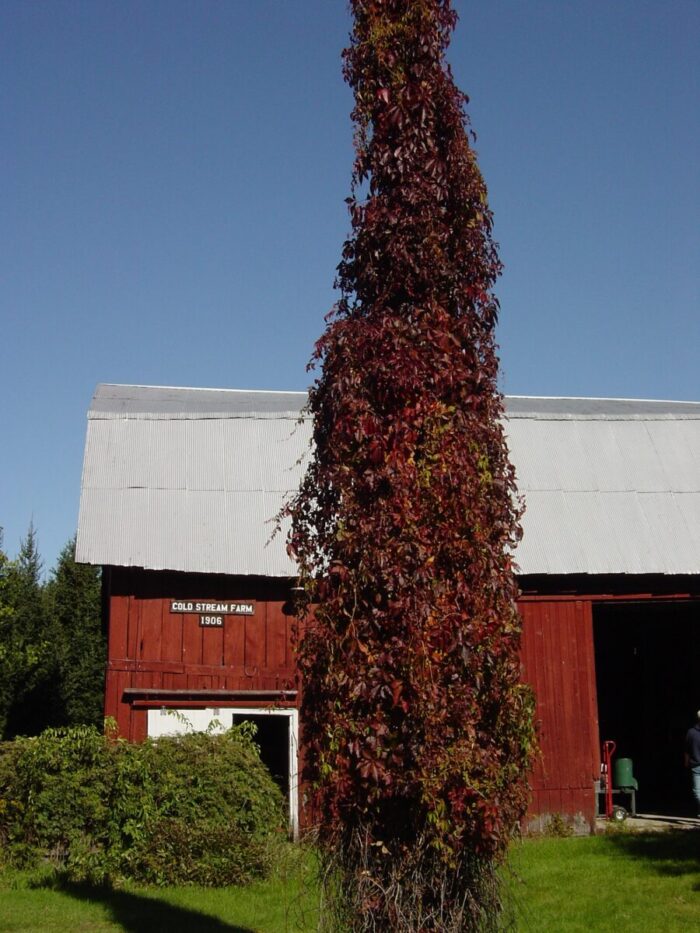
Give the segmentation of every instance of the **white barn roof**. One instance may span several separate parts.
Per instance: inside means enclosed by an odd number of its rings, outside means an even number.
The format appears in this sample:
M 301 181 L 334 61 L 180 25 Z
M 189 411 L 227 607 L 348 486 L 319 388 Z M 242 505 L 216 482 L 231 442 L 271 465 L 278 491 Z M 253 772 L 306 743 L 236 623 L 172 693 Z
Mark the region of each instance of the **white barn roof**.
M 209 573 L 292 577 L 296 571 L 286 552 L 284 531 L 272 538 L 275 517 L 287 495 L 297 488 L 309 450 L 310 423 L 298 421 L 306 393 L 99 385 L 90 407 L 83 471 L 76 557 L 86 563 Z M 508 397 L 506 401 L 508 442 L 527 509 L 523 520 L 524 536 L 515 557 L 522 574 L 700 574 L 700 403 L 623 400 Z

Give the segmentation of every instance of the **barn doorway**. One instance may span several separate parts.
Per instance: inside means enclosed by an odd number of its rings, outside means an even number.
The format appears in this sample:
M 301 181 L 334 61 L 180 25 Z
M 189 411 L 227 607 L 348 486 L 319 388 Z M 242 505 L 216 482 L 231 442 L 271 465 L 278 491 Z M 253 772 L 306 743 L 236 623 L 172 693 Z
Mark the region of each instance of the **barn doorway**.
M 286 796 L 289 792 L 289 761 L 290 755 L 287 717 L 273 716 L 261 714 L 246 713 L 233 715 L 233 723 L 239 724 L 246 721 L 254 724 L 256 729 L 254 740 L 260 749 L 260 757 L 270 772 L 272 778 Z
M 260 749 L 261 758 L 282 790 L 288 802 L 290 828 L 294 838 L 298 839 L 299 827 L 298 733 L 299 729 L 299 712 L 295 709 L 263 708 L 248 709 L 236 708 L 231 710 L 233 723 L 248 721 L 254 723 L 257 729 L 255 740 Z
M 637 810 L 641 813 L 682 816 L 696 813 L 688 773 L 683 764 L 684 738 L 700 706 L 700 679 L 697 671 L 700 654 L 700 601 L 633 602 L 594 604 L 593 617 L 600 741 L 610 739 L 616 742 L 616 757 L 631 758 L 638 783 Z

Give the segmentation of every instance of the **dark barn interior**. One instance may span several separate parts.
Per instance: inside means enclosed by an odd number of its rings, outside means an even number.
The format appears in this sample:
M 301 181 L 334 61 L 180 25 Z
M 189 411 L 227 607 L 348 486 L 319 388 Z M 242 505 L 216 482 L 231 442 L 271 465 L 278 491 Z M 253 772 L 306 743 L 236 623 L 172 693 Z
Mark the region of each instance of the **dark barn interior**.
M 288 799 L 289 793 L 289 718 L 283 715 L 263 714 L 237 714 L 232 718 L 236 724 L 247 720 L 255 724 L 257 731 L 254 740 L 260 749 L 260 757 L 269 770 L 273 778 Z
M 602 603 L 594 606 L 593 619 L 600 741 L 612 739 L 617 746 L 614 756 L 633 759 L 634 776 L 638 782 L 637 809 L 640 813 L 683 816 L 694 815 L 694 801 L 691 793 L 690 778 L 683 761 L 685 732 L 695 721 L 696 712 L 700 707 L 700 679 L 697 672 L 700 655 L 700 601 L 640 601 L 627 603 Z M 621 796 L 615 800 L 626 806 L 625 797 Z

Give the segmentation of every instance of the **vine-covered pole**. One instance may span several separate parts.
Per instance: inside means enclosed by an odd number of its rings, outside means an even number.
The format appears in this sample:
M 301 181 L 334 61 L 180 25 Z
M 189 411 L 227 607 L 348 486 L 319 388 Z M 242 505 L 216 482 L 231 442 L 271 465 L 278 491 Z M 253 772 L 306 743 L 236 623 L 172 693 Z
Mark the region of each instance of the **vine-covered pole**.
M 361 930 L 479 930 L 497 922 L 499 899 L 496 869 L 527 804 L 527 774 L 534 746 L 531 696 L 519 679 L 519 622 L 512 554 L 520 535 L 520 505 L 505 440 L 494 331 L 499 308 L 492 289 L 500 271 L 486 190 L 470 140 L 465 97 L 456 87 L 444 56 L 456 19 L 449 0 L 350 0 L 355 24 L 344 58 L 344 74 L 354 93 L 355 161 L 349 207 L 352 231 L 344 247 L 336 281 L 341 294 L 311 360 L 321 371 L 309 394 L 309 413 L 313 420 L 313 452 L 301 489 L 293 503 L 290 547 L 297 560 L 310 605 L 297 653 L 303 684 L 303 729 L 310 784 L 332 915 L 345 928 Z

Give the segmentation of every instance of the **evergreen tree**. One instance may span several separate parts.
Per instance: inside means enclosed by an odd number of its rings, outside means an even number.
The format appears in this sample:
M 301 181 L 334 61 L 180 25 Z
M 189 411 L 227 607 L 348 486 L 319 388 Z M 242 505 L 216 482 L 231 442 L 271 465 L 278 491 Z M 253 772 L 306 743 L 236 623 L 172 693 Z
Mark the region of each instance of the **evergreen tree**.
M 8 715 L 14 698 L 17 681 L 23 668 L 21 649 L 17 642 L 14 626 L 14 614 L 9 600 L 8 583 L 9 560 L 3 550 L 3 541 L 2 528 L 0 528 L 0 740 L 5 736 Z
M 531 695 L 519 682 L 519 621 L 511 554 L 520 536 L 518 496 L 504 438 L 494 330 L 499 308 L 492 289 L 500 271 L 485 186 L 469 141 L 464 95 L 457 90 L 444 56 L 456 19 L 449 0 L 351 0 L 355 28 L 345 58 L 345 76 L 355 94 L 356 159 L 349 208 L 353 227 L 337 271 L 341 295 L 314 354 L 323 371 L 310 391 L 314 452 L 292 513 L 291 545 L 313 608 L 306 616 L 298 653 L 303 685 L 302 718 L 320 847 L 326 863 L 330 900 L 342 925 L 352 930 L 441 931 L 492 928 L 499 922 L 498 866 L 527 801 L 526 779 L 534 744 Z
M 16 559 L 12 563 L 8 576 L 8 587 L 17 621 L 22 627 L 28 638 L 33 639 L 34 633 L 43 630 L 43 611 L 41 605 L 41 594 L 42 586 L 41 573 L 44 565 L 39 553 L 36 529 L 31 521 L 26 536 L 21 540 L 19 552 Z
M 55 713 L 54 691 L 57 673 L 55 643 L 49 628 L 44 610 L 44 598 L 41 574 L 43 566 L 38 547 L 36 528 L 31 521 L 26 536 L 22 540 L 17 558 L 5 565 L 5 597 L 11 612 L 6 628 L 6 635 L 12 658 L 12 672 L 9 683 L 4 731 L 10 737 L 20 734 L 35 734 L 48 724 L 52 724 Z
M 100 727 L 103 721 L 106 642 L 101 623 L 101 574 L 99 568 L 75 562 L 75 537 L 63 548 L 46 589 L 46 608 L 57 637 L 58 695 L 62 723 L 67 725 L 90 724 Z

